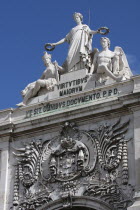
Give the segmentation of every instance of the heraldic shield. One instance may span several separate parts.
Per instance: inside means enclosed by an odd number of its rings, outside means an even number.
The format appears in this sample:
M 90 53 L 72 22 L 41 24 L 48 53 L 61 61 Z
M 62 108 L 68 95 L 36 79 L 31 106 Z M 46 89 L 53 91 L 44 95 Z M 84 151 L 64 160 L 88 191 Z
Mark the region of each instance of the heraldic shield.
M 79 131 L 75 128 L 74 130 L 74 124 L 65 123 L 65 124 L 62 131 L 60 136 L 55 138 L 50 141 L 47 141 L 44 145 L 44 147 L 40 163 L 41 163 L 41 172 L 43 180 L 47 182 L 53 182 L 57 181 L 64 182 L 73 180 L 81 176 L 85 176 L 92 172 L 94 168 L 96 163 L 97 153 L 96 147 L 90 136 L 83 131 Z

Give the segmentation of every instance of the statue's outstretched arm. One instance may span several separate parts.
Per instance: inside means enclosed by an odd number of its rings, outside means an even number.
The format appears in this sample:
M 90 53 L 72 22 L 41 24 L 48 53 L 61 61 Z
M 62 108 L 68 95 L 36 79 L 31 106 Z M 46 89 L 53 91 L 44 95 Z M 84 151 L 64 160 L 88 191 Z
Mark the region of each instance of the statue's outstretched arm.
M 95 35 L 96 34 L 100 32 L 97 30 L 96 31 L 92 30 L 90 32 L 91 35 Z
M 56 46 L 64 43 L 65 41 L 66 43 L 66 39 L 64 38 L 59 41 L 55 43 L 51 43 L 50 42 L 51 46 Z
M 96 31 L 92 30 L 91 29 L 90 34 L 92 34 L 93 35 L 98 33 L 104 35 L 108 34 L 110 32 L 109 28 L 105 27 L 102 27 L 97 30 Z

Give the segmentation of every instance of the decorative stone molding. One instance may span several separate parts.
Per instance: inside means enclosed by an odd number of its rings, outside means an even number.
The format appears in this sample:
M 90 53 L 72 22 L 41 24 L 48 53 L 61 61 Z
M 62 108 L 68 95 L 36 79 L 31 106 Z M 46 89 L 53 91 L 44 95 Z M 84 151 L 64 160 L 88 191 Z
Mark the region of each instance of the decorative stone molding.
M 103 123 L 97 129 L 87 130 L 79 130 L 75 123 L 66 122 L 62 128 L 59 135 L 49 140 L 42 141 L 40 138 L 38 141 L 32 141 L 25 146 L 25 148 L 16 149 L 13 153 L 17 160 L 15 172 L 13 207 L 18 210 L 33 209 L 31 210 L 43 209 L 43 206 L 50 202 L 56 201 L 60 199 L 64 208 L 69 208 L 73 206 L 73 198 L 80 196 L 92 197 L 105 202 L 110 208 L 116 210 L 121 209 L 126 210 L 128 205 L 132 204 L 133 187 L 129 183 L 127 143 L 130 139 L 125 139 L 125 135 L 128 129 L 129 124 L 129 120 L 121 124 L 121 119 L 119 119 L 113 124 Z

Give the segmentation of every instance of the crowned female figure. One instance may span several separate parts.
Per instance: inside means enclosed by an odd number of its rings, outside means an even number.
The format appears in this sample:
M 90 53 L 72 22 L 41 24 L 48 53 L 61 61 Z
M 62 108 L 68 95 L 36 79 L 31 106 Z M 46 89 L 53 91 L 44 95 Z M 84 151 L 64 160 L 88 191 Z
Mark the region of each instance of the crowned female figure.
M 68 42 L 69 44 L 69 48 L 67 57 L 65 62 L 63 65 L 64 68 L 66 72 L 67 72 L 78 70 L 87 67 L 87 68 L 91 66 L 90 54 L 92 51 L 92 36 L 97 33 L 99 33 L 99 31 L 94 31 L 89 28 L 90 27 L 82 23 L 83 19 L 83 18 L 82 14 L 78 13 L 74 13 L 73 17 L 77 25 L 66 35 L 66 37 L 55 43 L 53 43 L 49 44 L 53 47 L 54 47 L 65 42 Z

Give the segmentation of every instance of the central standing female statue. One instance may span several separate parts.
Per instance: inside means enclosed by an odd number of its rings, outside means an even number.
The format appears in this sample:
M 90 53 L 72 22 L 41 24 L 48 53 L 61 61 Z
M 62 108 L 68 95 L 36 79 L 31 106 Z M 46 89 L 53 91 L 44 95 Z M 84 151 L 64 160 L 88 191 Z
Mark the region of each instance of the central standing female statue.
M 74 16 L 74 19 L 77 24 L 66 36 L 66 37 L 55 43 L 53 43 L 49 44 L 53 47 L 54 47 L 57 45 L 59 45 L 65 42 L 68 42 L 69 44 L 69 48 L 67 57 L 65 62 L 63 65 L 64 68 L 66 72 L 68 72 L 78 70 L 86 67 L 87 68 L 91 66 L 91 61 L 90 56 L 89 56 L 92 50 L 92 35 L 99 33 L 99 31 L 94 31 L 89 28 L 89 26 L 82 24 L 83 18 L 82 14 L 78 13 L 74 13 L 73 18 Z

